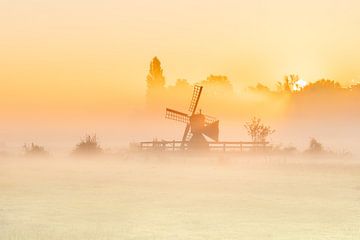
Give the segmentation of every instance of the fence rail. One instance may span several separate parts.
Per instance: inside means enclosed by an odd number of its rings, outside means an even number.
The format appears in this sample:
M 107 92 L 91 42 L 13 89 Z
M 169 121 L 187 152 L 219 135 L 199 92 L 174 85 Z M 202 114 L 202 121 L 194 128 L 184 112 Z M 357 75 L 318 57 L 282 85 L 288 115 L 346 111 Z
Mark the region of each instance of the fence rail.
M 255 151 L 267 151 L 270 147 L 268 142 L 251 142 L 239 141 L 235 142 L 229 141 L 224 141 L 220 142 L 209 142 L 209 151 L 220 151 L 225 152 L 232 151 L 242 152 L 254 150 Z M 180 141 L 151 141 L 147 142 L 141 142 L 134 146 L 137 150 L 144 151 L 184 151 L 188 150 L 188 146 L 189 142 L 188 141 L 184 142 Z

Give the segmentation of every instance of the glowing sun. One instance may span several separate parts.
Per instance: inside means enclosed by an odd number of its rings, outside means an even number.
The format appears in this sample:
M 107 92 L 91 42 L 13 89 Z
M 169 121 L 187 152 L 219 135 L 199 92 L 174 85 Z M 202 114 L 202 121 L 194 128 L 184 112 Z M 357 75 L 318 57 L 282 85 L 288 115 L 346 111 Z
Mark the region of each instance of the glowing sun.
M 304 81 L 306 80 L 300 79 L 294 83 L 293 88 L 294 91 L 299 91 L 304 88 L 304 87 L 308 85 L 308 82 Z

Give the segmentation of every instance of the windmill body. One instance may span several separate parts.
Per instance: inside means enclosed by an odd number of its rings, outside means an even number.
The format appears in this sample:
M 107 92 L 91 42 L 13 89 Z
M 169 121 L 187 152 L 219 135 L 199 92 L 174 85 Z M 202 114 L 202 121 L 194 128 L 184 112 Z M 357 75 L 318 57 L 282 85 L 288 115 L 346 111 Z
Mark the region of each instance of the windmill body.
M 188 147 L 187 151 L 188 150 L 208 150 L 209 146 L 208 142 L 205 136 L 215 141 L 218 141 L 219 131 L 219 121 L 213 117 L 202 114 L 200 110 L 199 113 L 196 113 L 196 109 L 201 95 L 202 90 L 202 86 L 195 86 L 192 99 L 190 105 L 189 110 L 190 114 L 183 113 L 178 111 L 167 108 L 166 111 L 166 118 L 181 122 L 186 123 L 186 125 L 183 136 L 182 141 L 182 149 L 185 150 L 185 143 Z
M 142 151 L 189 151 L 204 151 L 229 152 L 260 151 L 264 152 L 268 149 L 272 149 L 267 144 L 269 142 L 257 142 L 235 141 L 219 141 L 219 121 L 215 118 L 204 114 L 200 111 L 197 111 L 199 101 L 203 87 L 195 85 L 189 109 L 189 114 L 168 108 L 167 107 L 165 118 L 173 120 L 186 125 L 181 140 L 166 141 L 164 140 L 160 141 L 154 140 L 150 142 L 140 142 L 138 148 Z

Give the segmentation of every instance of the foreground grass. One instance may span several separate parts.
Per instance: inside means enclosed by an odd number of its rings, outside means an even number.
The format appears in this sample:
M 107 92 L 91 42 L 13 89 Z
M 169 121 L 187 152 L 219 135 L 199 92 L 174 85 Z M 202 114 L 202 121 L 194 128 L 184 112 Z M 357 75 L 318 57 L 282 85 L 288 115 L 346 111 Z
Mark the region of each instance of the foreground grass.
M 147 161 L 138 159 L 118 160 L 95 159 L 89 160 L 51 159 L 44 160 L 14 159 L 0 160 L 0 239 L 28 240 L 73 239 L 234 239 L 360 239 L 360 166 L 354 163 L 333 162 L 327 165 L 323 160 L 314 165 L 307 160 L 298 159 L 294 162 L 282 159 L 243 159 L 239 160 L 232 158 L 230 162 L 226 159 L 148 159 Z

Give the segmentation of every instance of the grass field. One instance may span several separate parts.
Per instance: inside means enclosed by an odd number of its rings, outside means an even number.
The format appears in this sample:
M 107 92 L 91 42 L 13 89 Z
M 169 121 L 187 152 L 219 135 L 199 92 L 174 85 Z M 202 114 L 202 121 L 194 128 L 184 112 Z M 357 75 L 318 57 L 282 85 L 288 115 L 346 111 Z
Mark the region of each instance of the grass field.
M 93 159 L 89 160 L 61 159 L 36 160 L 32 159 L 0 159 L 0 240 L 28 240 L 157 239 L 266 239 L 282 240 L 289 239 L 332 239 L 336 240 L 360 239 L 360 166 L 356 162 L 328 161 L 275 158 L 255 158 L 243 157 L 239 159 L 153 159 Z

